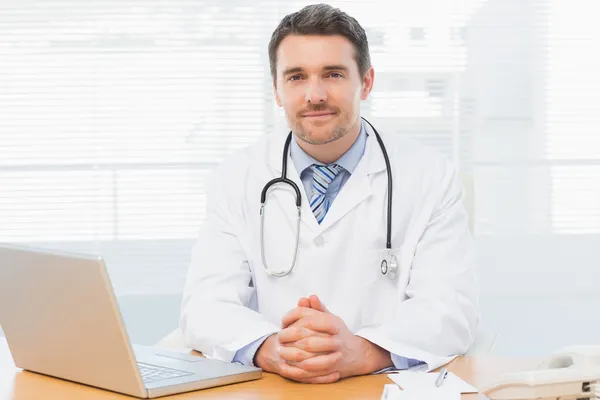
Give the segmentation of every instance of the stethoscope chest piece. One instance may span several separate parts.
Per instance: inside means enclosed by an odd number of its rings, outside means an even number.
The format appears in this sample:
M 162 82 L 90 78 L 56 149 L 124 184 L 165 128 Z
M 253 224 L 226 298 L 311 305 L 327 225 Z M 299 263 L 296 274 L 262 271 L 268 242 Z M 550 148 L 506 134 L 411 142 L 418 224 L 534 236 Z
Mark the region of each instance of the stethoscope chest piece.
M 396 256 L 389 254 L 381 263 L 380 267 L 381 269 L 381 273 L 385 276 L 387 276 L 390 280 L 394 280 L 396 278 L 398 270 L 398 262 Z

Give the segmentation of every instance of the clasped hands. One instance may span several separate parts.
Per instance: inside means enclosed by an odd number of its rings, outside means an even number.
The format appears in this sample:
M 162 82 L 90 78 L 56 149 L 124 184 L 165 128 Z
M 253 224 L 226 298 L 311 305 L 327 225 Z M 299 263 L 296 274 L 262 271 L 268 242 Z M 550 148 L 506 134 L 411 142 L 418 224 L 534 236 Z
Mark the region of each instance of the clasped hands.
M 255 355 L 255 365 L 268 372 L 272 372 L 295 381 L 306 383 L 332 383 L 347 377 L 367 374 L 392 365 L 391 357 L 389 352 L 363 338 L 352 333 L 341 318 L 328 311 L 316 295 L 312 295 L 308 298 L 300 298 L 297 307 L 288 312 L 282 319 L 282 330 L 266 339 Z

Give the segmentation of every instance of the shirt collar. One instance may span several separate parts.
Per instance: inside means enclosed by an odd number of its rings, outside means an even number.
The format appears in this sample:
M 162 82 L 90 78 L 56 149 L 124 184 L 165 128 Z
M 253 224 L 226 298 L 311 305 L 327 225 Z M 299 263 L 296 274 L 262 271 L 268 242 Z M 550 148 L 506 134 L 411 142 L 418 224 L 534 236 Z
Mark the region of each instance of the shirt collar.
M 339 165 L 351 174 L 353 173 L 364 153 L 368 134 L 364 126 L 364 121 L 361 119 L 360 131 L 358 137 L 349 150 L 345 153 L 336 161 L 334 163 Z M 293 137 L 290 146 L 290 156 L 300 176 L 306 169 L 311 167 L 313 164 L 324 165 L 324 164 L 317 161 L 309 155 L 299 146 L 295 137 Z

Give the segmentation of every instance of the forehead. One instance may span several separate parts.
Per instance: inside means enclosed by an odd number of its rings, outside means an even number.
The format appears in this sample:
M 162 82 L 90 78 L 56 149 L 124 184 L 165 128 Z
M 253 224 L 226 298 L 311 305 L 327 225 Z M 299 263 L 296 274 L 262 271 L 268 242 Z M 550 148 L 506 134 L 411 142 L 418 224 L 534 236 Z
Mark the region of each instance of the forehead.
M 279 74 L 286 69 L 296 67 L 301 67 L 305 69 L 319 69 L 328 65 L 343 65 L 350 69 L 358 67 L 354 58 L 355 50 L 353 45 L 349 40 L 342 36 L 292 35 L 288 35 L 280 44 L 277 55 L 277 70 Z

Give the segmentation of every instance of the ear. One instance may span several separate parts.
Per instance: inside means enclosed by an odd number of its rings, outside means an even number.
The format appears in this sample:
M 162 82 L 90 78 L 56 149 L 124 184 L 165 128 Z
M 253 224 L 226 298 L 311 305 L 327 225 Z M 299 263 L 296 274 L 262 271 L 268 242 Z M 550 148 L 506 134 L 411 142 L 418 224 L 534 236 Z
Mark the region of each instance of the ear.
M 368 71 L 364 74 L 362 85 L 363 87 L 361 95 L 361 99 L 366 101 L 373 87 L 374 83 L 374 71 L 373 67 L 370 67 Z
M 277 91 L 277 88 L 274 84 L 273 87 L 273 91 L 275 99 L 276 102 L 279 107 L 282 107 L 283 105 L 281 100 Z

